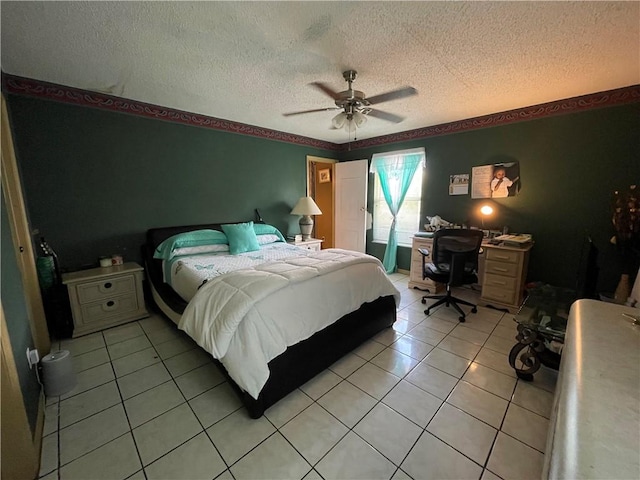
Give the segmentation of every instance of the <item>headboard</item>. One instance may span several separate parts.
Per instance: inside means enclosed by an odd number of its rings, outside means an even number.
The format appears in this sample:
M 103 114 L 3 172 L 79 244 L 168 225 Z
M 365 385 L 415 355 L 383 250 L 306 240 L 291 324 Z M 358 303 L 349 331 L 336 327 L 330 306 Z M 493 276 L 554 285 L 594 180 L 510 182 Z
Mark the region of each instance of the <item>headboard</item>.
M 181 315 L 187 304 L 169 285 L 163 282 L 162 261 L 153 257 L 156 247 L 165 240 L 177 234 L 196 230 L 207 229 L 212 229 L 222 231 L 221 224 L 234 223 L 245 223 L 243 222 L 222 222 L 224 223 L 204 224 L 164 227 L 160 227 L 148 229 L 146 233 L 146 242 L 141 248 L 142 256 L 145 270 L 147 274 L 147 279 L 155 291 L 170 308 L 175 312 Z M 256 218 L 259 219 L 253 223 L 264 223 L 257 212 Z

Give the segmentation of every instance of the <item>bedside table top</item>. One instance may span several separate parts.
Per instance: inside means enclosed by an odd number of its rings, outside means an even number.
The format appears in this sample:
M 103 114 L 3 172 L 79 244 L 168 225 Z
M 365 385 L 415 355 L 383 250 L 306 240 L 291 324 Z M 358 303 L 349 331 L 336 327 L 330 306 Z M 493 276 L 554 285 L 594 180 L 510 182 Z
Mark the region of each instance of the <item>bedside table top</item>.
M 127 262 L 122 265 L 106 267 L 100 267 L 66 273 L 62 274 L 62 282 L 64 285 L 74 283 L 95 279 L 108 277 L 117 275 L 121 275 L 125 273 L 131 273 L 144 270 L 141 266 L 135 262 Z
M 297 241 L 293 240 L 289 240 L 286 242 L 294 245 L 298 245 L 312 243 L 321 243 L 325 240 L 313 238 L 310 238 L 306 240 Z

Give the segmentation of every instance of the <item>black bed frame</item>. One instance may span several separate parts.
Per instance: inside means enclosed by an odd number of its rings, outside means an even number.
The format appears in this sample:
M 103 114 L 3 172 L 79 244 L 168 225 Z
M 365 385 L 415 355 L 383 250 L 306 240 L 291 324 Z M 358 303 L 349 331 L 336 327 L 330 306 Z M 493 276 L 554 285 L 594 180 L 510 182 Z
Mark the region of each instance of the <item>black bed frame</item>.
M 251 418 L 260 418 L 266 409 L 325 369 L 346 354 L 382 330 L 391 326 L 396 321 L 396 306 L 394 296 L 386 296 L 362 305 L 359 309 L 344 316 L 332 324 L 299 343 L 291 346 L 284 352 L 268 363 L 270 375 L 257 400 L 242 391 L 230 377 L 220 362 L 216 362 L 245 405 Z M 150 286 L 162 300 L 165 306 L 156 302 L 158 308 L 171 318 L 182 314 L 187 304 L 171 287 L 162 281 L 162 261 L 153 258 L 154 249 L 164 240 L 176 234 L 199 229 L 210 229 L 221 230 L 221 224 L 203 224 L 149 229 L 146 236 L 146 242 L 142 247 L 142 254 L 145 268 Z

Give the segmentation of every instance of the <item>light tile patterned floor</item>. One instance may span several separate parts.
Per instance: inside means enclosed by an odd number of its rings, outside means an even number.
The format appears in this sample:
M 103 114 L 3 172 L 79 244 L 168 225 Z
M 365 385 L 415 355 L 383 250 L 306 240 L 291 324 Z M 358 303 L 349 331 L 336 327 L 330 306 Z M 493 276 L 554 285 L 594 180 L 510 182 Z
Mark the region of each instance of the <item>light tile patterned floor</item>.
M 78 378 L 77 389 L 59 398 L 47 398 L 41 472 L 42 479 L 234 479 L 254 478 L 277 479 L 379 479 L 517 479 L 540 478 L 547 430 L 557 372 L 542 368 L 531 384 L 517 379 L 506 356 L 515 339 L 514 316 L 483 307 L 459 325 L 455 311 L 442 305 L 426 318 L 421 300 L 422 292 L 407 289 L 407 275 L 394 274 L 390 277 L 403 295 L 396 324 L 352 352 L 268 410 L 262 418 L 252 421 L 208 355 L 161 315 L 60 343 L 59 348 L 71 351 Z M 478 292 L 461 288 L 455 293 L 474 301 Z

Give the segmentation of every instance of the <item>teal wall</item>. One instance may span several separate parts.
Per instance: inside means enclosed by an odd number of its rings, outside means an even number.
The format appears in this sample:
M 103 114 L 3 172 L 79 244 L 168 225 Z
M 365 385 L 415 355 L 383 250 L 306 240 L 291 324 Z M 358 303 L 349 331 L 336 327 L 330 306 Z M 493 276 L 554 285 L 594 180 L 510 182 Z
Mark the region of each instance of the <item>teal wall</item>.
M 481 221 L 476 213 L 483 200 L 471 199 L 470 195 L 448 196 L 449 174 L 471 173 L 471 167 L 506 161 L 518 161 L 520 165 L 521 189 L 519 196 L 492 200 L 497 209 L 493 223 L 497 226 L 508 225 L 512 232 L 532 233 L 536 243 L 531 253 L 529 279 L 569 287 L 574 286 L 585 231 L 592 236 L 599 250 L 599 291 L 613 291 L 620 275 L 619 258 L 609 240 L 613 233 L 611 222 L 611 201 L 614 190 L 627 188 L 632 184 L 640 184 L 640 104 L 631 104 L 545 118 L 506 125 L 346 152 L 343 156 L 344 160 L 371 159 L 372 153 L 419 147 L 426 148 L 427 163 L 422 206 L 422 221 L 428 215 L 439 215 L 446 220 L 457 223 L 469 222 L 479 226 Z M 398 267 L 408 269 L 410 264 L 409 248 L 399 248 Z M 382 258 L 384 245 L 372 244 L 369 237 L 367 250 Z M 372 204 L 372 188 L 370 188 L 369 210 Z
M 74 269 L 96 263 L 99 256 L 122 253 L 126 261 L 140 259 L 139 249 L 148 228 L 175 225 L 252 220 L 257 207 L 266 222 L 274 225 L 286 234 L 290 228 L 297 230 L 298 218 L 288 214 L 306 190 L 306 154 L 336 159 L 336 153 L 287 143 L 32 98 L 9 95 L 8 105 L 31 223 L 57 252 L 63 268 Z
M 0 283 L 2 306 L 6 321 L 9 339 L 13 353 L 26 412 L 33 436 L 35 431 L 41 387 L 36 378 L 35 371 L 29 368 L 26 355 L 27 348 L 34 349 L 28 314 L 26 299 L 21 276 L 17 261 L 4 195 L 0 193 L 0 237 L 0 244 L 2 263 Z M 41 356 L 47 352 L 40 352 Z
M 612 292 L 620 275 L 619 259 L 608 238 L 612 235 L 610 207 L 612 191 L 640 182 L 640 104 L 631 104 L 569 114 L 371 148 L 334 152 L 325 150 L 21 96 L 9 95 L 8 103 L 31 222 L 58 252 L 63 267 L 73 269 L 95 263 L 100 255 L 123 253 L 126 260 L 137 260 L 145 229 L 158 226 L 252 219 L 254 208 L 259 208 L 265 220 L 284 231 L 297 231 L 297 219 L 288 213 L 305 189 L 306 155 L 313 155 L 344 160 L 369 159 L 373 153 L 415 147 L 426 147 L 427 165 L 421 218 L 437 214 L 452 222 L 481 224 L 476 212 L 482 201 L 465 196 L 448 196 L 448 180 L 450 174 L 471 173 L 471 167 L 509 160 L 519 161 L 522 185 L 519 196 L 496 200 L 495 226 L 509 225 L 511 231 L 532 233 L 536 242 L 530 258 L 529 279 L 567 286 L 574 286 L 585 232 L 591 234 L 600 250 L 599 290 Z M 399 248 L 398 267 L 409 269 L 410 249 Z M 372 244 L 369 237 L 367 250 L 382 259 L 385 246 Z

